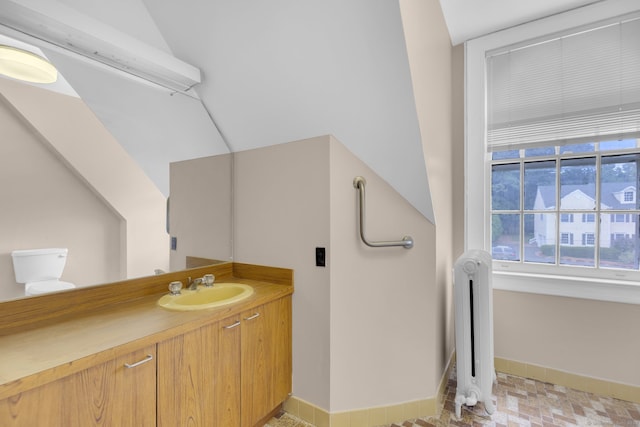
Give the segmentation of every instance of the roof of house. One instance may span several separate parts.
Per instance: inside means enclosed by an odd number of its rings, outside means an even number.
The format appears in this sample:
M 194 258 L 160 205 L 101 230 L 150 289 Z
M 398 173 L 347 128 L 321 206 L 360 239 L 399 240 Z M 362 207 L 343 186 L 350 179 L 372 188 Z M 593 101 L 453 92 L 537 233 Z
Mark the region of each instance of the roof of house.
M 601 203 L 612 209 L 628 209 L 630 205 L 621 203 L 614 195 L 630 187 L 636 189 L 634 182 L 615 182 L 613 183 L 605 183 L 601 184 Z M 595 199 L 595 184 L 578 184 L 576 185 L 561 185 L 561 198 L 564 198 L 570 194 L 579 191 L 592 199 Z M 537 187 L 542 199 L 545 207 L 555 206 L 556 202 L 555 197 L 555 185 L 542 185 Z

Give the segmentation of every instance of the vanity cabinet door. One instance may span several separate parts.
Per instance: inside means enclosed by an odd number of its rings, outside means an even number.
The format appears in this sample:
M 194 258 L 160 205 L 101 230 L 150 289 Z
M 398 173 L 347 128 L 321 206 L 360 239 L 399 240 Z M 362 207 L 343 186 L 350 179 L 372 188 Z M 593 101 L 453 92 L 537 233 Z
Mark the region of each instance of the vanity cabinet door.
M 291 390 L 291 297 L 289 296 L 244 312 L 241 316 L 242 326 L 241 348 L 242 374 L 242 427 L 253 427 L 287 398 Z
M 273 386 L 272 405 L 274 407 L 282 403 L 288 398 L 292 391 L 292 297 L 288 296 L 272 303 L 271 308 L 273 317 L 271 321 L 274 326 L 270 330 L 271 339 L 275 341 L 274 352 L 274 356 L 272 368 L 272 382 Z
M 29 427 L 55 427 L 120 426 L 143 427 L 156 425 L 156 401 L 155 388 L 156 380 L 155 349 L 154 345 L 33 389 L 0 401 L 0 425 L 4 427 L 22 426 Z M 127 368 L 125 363 L 132 367 Z
M 198 329 L 159 343 L 158 348 L 158 426 L 168 427 L 185 426 L 238 426 L 240 414 L 240 318 L 236 316 L 214 324 L 205 326 Z

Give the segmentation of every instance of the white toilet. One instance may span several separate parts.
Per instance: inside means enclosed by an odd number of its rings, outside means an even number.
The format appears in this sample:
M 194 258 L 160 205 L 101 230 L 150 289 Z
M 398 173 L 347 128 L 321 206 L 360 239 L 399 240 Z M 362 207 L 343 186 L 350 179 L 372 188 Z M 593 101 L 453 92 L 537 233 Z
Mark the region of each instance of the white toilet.
M 47 249 L 16 250 L 12 252 L 12 256 L 16 282 L 25 284 L 25 295 L 36 295 L 75 288 L 74 284 L 59 280 L 65 267 L 68 249 L 64 248 L 45 248 Z

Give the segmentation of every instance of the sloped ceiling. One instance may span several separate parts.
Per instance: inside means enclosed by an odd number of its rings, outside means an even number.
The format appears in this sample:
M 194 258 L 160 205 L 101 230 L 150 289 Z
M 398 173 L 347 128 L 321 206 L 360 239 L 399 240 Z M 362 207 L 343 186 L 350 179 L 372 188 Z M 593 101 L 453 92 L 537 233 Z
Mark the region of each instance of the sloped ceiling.
M 108 130 L 151 179 L 165 196 L 169 196 L 169 164 L 173 162 L 227 153 L 228 149 L 209 117 L 200 100 L 185 96 L 171 95 L 166 91 L 157 88 L 75 59 L 62 54 L 44 49 L 47 56 L 72 85 L 75 90 Z
M 201 0 L 174 2 L 155 0 L 62 0 L 56 4 L 74 9 L 200 68 L 204 81 L 196 87 L 196 98 L 168 94 L 52 52 L 45 52 L 58 66 L 68 81 L 166 196 L 168 192 L 169 162 L 282 143 L 331 133 L 387 181 L 428 219 L 434 221 L 398 2 L 386 0 L 332 0 L 309 2 L 286 0 L 261 1 Z M 506 0 L 440 0 L 453 44 L 485 33 L 589 3 L 594 0 L 541 0 L 534 2 Z M 46 3 L 49 7 L 54 0 L 28 0 L 30 4 Z
M 434 221 L 404 39 L 399 4 L 385 0 L 364 0 L 308 2 L 281 0 L 267 2 L 252 0 L 239 2 L 230 0 L 176 2 L 117 0 L 112 2 L 63 0 L 58 5 L 84 14 L 202 69 L 203 82 L 195 88 L 200 99 L 153 92 L 153 88 L 138 84 L 50 51 L 44 51 L 56 64 L 73 87 L 164 193 L 168 194 L 168 162 L 227 152 L 239 151 L 332 133 L 388 182 L 427 218 Z M 30 5 L 44 2 L 50 8 L 52 0 L 29 0 Z
M 169 162 L 227 151 L 239 151 L 332 133 L 388 182 L 427 218 L 434 221 L 398 2 L 383 0 L 333 0 L 313 2 L 278 0 L 268 2 L 222 0 L 179 2 L 116 0 L 111 2 L 70 0 L 24 0 L 31 5 L 43 5 L 41 10 L 70 8 L 69 14 L 82 13 L 200 68 L 205 78 L 195 89 L 200 100 L 169 101 L 143 87 L 138 87 L 85 65 L 46 52 L 59 66 L 65 77 L 166 195 Z M 157 111 L 161 103 L 171 113 L 158 116 Z
M 566 11 L 589 4 L 601 2 L 606 0 L 537 0 L 533 1 L 519 0 L 439 0 L 441 5 L 453 45 L 460 44 L 467 40 L 523 23 Z
M 394 187 L 431 221 L 433 216 L 398 2 L 383 0 L 333 0 L 317 2 L 278 0 L 268 2 L 223 0 L 194 2 L 188 5 L 150 0 L 144 3 L 175 55 L 203 70 L 203 83 L 196 89 L 216 120 L 222 133 L 234 152 L 327 134 L 332 134 Z

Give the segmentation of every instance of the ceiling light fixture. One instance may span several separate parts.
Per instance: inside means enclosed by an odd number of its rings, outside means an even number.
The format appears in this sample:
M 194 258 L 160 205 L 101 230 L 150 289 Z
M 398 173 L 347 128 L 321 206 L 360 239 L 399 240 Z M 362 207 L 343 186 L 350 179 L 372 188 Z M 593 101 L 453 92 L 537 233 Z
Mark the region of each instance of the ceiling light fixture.
M 19 80 L 35 83 L 54 83 L 57 79 L 57 70 L 48 60 L 34 53 L 21 49 L 9 46 L 0 45 L 0 74 Z

